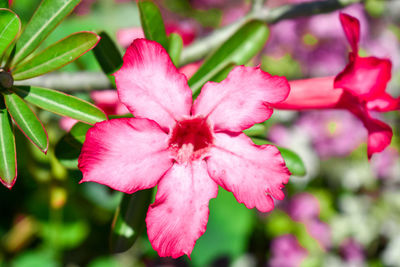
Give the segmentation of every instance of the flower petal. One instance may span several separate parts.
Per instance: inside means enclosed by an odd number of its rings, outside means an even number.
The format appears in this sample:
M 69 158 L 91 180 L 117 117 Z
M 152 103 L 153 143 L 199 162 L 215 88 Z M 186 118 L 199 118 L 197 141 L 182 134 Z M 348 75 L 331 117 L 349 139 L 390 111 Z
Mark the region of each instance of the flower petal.
M 185 254 L 190 256 L 196 241 L 205 231 L 209 213 L 208 204 L 210 199 L 217 196 L 218 188 L 217 184 L 210 178 L 207 172 L 207 167 L 204 161 L 194 161 L 188 164 L 174 164 L 172 168 L 166 173 L 159 183 L 155 203 L 150 206 L 146 220 L 149 239 L 154 249 L 158 252 L 161 257 L 169 256 L 176 258 Z
M 400 110 L 400 97 L 396 98 L 394 98 L 390 95 L 386 93 L 382 94 L 382 95 L 371 101 L 367 102 L 367 108 L 370 110 L 384 112 L 392 111 L 396 110 Z
M 333 88 L 334 81 L 334 77 L 324 77 L 320 78 L 316 78 L 299 80 L 289 81 L 290 88 L 290 92 L 287 98 L 282 102 L 271 105 L 275 108 L 281 109 L 300 110 L 310 109 L 333 108 L 338 104 L 340 100 L 343 93 L 343 90 Z
M 116 90 L 103 90 L 99 91 L 93 91 L 90 93 L 90 97 L 91 97 L 96 105 L 97 106 L 103 110 L 107 115 L 121 115 L 129 113 L 129 112 L 126 108 L 119 100 L 118 95 Z
M 375 152 L 376 153 L 383 151 L 386 147 L 390 145 L 393 134 L 391 127 L 383 122 L 377 119 L 371 117 L 368 110 L 364 107 L 360 105 L 348 106 L 350 111 L 360 119 L 363 123 L 368 132 L 368 146 L 367 150 L 368 158 L 369 160 Z
M 360 38 L 360 24 L 358 19 L 354 17 L 344 13 L 340 13 L 340 19 L 343 29 L 348 40 L 352 48 L 353 53 L 356 55 L 358 54 L 358 45 Z
M 391 127 L 380 120 L 370 118 L 364 122 L 364 123 L 368 131 L 368 147 L 367 151 L 369 160 L 374 153 L 382 152 L 386 147 L 390 145 L 393 134 Z
M 283 186 L 288 182 L 290 174 L 280 153 L 276 147 L 271 145 L 255 146 L 250 139 L 242 133 L 236 136 L 231 136 L 224 133 L 217 133 L 215 136 L 214 146 L 210 152 L 210 156 L 207 160 L 209 174 L 217 183 L 227 190 L 232 192 L 236 198 L 240 203 L 244 203 L 247 208 L 256 208 L 262 212 L 266 212 L 273 209 L 274 203 L 271 196 L 279 200 L 283 200 L 284 196 L 282 190 Z
M 367 57 L 365 58 L 356 56 L 353 60 L 351 60 L 344 70 L 335 77 L 334 88 L 342 88 L 348 91 L 354 95 L 367 101 L 375 99 L 385 93 L 386 87 L 391 77 L 391 64 L 390 60 L 373 57 Z
M 88 132 L 81 153 L 78 166 L 83 174 L 83 178 L 80 182 L 95 182 L 106 185 L 112 188 L 129 194 L 144 189 L 154 187 L 158 181 L 173 164 L 167 149 L 167 136 L 155 122 L 147 119 L 129 118 L 122 118 L 96 123 Z
M 164 48 L 156 42 L 143 39 L 136 39 L 127 50 L 123 58 L 124 62 L 120 70 L 115 73 L 116 83 L 121 102 L 126 105 L 129 110 L 134 116 L 144 118 L 155 120 L 164 130 L 169 128 L 177 120 L 184 116 L 189 115 L 192 102 L 192 95 L 185 76 L 177 71 Z
M 261 70 L 258 67 L 254 68 L 238 66 L 233 69 L 225 80 L 220 83 L 209 82 L 205 84 L 193 107 L 193 114 L 208 117 L 213 124 L 216 131 L 224 131 L 239 132 L 250 127 L 256 123 L 263 122 L 271 116 L 272 110 L 270 104 L 282 101 L 286 98 L 289 92 L 289 85 L 285 77 L 273 76 Z

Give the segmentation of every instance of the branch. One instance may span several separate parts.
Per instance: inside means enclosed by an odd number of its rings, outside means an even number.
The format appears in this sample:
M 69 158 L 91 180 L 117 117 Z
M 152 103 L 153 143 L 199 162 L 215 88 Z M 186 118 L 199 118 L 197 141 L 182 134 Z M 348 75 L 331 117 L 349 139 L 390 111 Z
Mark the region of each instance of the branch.
M 259 19 L 269 24 L 273 24 L 285 19 L 289 19 L 331 12 L 345 7 L 351 4 L 363 2 L 365 0 L 326 0 L 320 1 L 281 6 L 273 9 L 261 8 L 255 8 L 247 15 L 232 24 L 216 30 L 209 35 L 198 40 L 189 46 L 185 48 L 182 52 L 180 65 L 184 65 L 188 63 L 193 62 L 205 57 L 211 51 L 222 44 L 226 40 L 236 31 L 249 20 L 254 19 Z M 82 72 L 77 73 L 53 73 L 20 82 L 17 84 L 26 84 L 52 88 L 63 91 L 81 91 L 98 90 L 110 88 L 110 84 L 104 73 Z M 254 0 L 254 6 L 259 6 L 260 0 Z
M 38 86 L 42 87 L 55 89 L 61 91 L 76 92 L 81 91 L 85 91 L 110 89 L 111 87 L 110 83 L 106 75 L 101 72 L 89 72 L 55 72 L 34 78 L 16 82 L 13 83 L 16 85 L 25 85 Z
M 285 19 L 289 19 L 331 12 L 355 3 L 363 2 L 365 0 L 327 0 L 323 1 L 311 2 L 291 5 L 286 5 L 271 9 L 264 8 L 257 10 L 253 10 L 248 14 L 234 23 L 216 30 L 209 35 L 197 41 L 185 48 L 182 52 L 180 65 L 182 65 L 199 60 L 220 45 L 232 35 L 237 30 L 249 20 L 254 19 L 259 19 L 269 24 L 273 24 Z

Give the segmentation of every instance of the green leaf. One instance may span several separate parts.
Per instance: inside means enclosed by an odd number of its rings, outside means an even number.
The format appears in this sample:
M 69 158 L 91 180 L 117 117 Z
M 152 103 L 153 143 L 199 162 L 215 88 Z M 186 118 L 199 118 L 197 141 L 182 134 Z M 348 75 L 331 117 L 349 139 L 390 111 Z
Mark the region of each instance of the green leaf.
M 193 91 L 193 95 L 197 95 L 204 83 L 210 79 L 230 64 L 242 65 L 246 63 L 258 53 L 263 47 L 269 36 L 269 31 L 267 25 L 261 21 L 253 20 L 246 23 L 212 54 L 208 57 L 200 68 L 192 77 L 189 81 L 189 85 Z M 213 75 L 209 74 L 214 71 Z
M 111 250 L 114 252 L 122 252 L 128 250 L 134 243 L 143 230 L 145 225 L 145 220 L 148 208 L 152 199 L 153 189 L 148 189 L 139 191 L 131 195 L 125 194 L 115 214 L 112 226 L 112 231 L 110 240 L 111 244 Z
M 9 8 L 8 0 L 0 0 L 0 8 Z
M 78 158 L 80 154 L 82 146 L 86 136 L 87 131 L 91 128 L 91 126 L 83 123 L 77 122 L 72 128 L 69 133 L 63 136 L 57 144 L 55 148 L 55 154 L 57 158 L 60 162 L 62 164 L 66 167 L 72 169 L 77 169 L 78 162 Z
M 274 145 L 274 144 L 266 140 L 257 138 L 252 138 L 253 141 L 256 145 L 271 144 L 277 147 L 285 161 L 287 167 L 291 173 L 292 175 L 299 176 L 304 176 L 306 173 L 306 169 L 304 164 L 302 160 L 299 155 L 296 154 L 296 153 L 289 149 Z
M 194 266 L 212 266 L 212 261 L 223 255 L 234 261 L 245 253 L 248 249 L 249 236 L 254 229 L 256 216 L 255 210 L 248 209 L 242 204 L 238 203 L 232 193 L 220 188 L 218 192 L 217 198 L 211 199 L 209 207 L 209 220 L 207 224 L 207 229 L 203 236 L 198 240 L 191 255 Z
M 58 69 L 75 60 L 93 48 L 98 42 L 100 38 L 97 34 L 90 32 L 79 32 L 71 35 L 48 47 L 40 53 L 32 57 L 23 64 L 18 65 L 18 67 L 13 70 L 13 74 L 14 80 L 23 80 L 38 76 Z
M 194 98 L 199 94 L 202 87 L 206 82 L 211 81 L 219 82 L 225 78 L 226 78 L 227 74 L 234 68 L 235 64 L 231 62 L 224 62 L 224 64 L 217 66 L 213 69 L 210 69 L 210 71 L 201 76 L 197 81 L 192 84 L 190 84 L 190 79 L 188 82 L 193 92 L 193 98 Z M 193 75 L 196 75 L 197 71 L 196 73 Z
M 210 27 L 214 28 L 219 26 L 221 24 L 222 14 L 222 10 L 215 8 L 209 8 L 205 10 L 193 8 L 189 0 L 182 0 L 178 1 L 174 0 L 163 0 L 164 7 L 168 9 L 174 13 L 187 18 L 194 19 L 198 22 L 204 27 Z
M 166 33 L 165 27 L 163 21 L 160 11 L 156 4 L 148 0 L 138 1 L 138 5 L 140 13 L 141 24 L 146 38 L 157 42 L 161 44 L 165 49 L 168 49 L 168 39 Z
M 7 49 L 19 33 L 21 27 L 21 23 L 19 18 L 13 11 L 6 9 L 0 9 L 0 59 L 7 50 Z
M 106 74 L 110 81 L 113 87 L 116 88 L 114 76 L 111 75 L 116 72 L 121 66 L 123 62 L 122 57 L 116 45 L 109 36 L 106 32 L 101 32 L 100 35 L 101 39 L 99 43 L 93 50 L 95 56 L 102 70 Z
M 14 88 L 14 91 L 28 102 L 33 104 L 41 108 L 57 114 L 75 119 L 86 123 L 93 124 L 107 119 L 107 116 L 99 109 L 95 105 L 73 96 L 50 89 L 31 86 L 19 86 Z
M 245 134 L 251 137 L 261 137 L 265 138 L 266 136 L 267 131 L 267 127 L 262 123 L 258 123 L 260 124 L 255 124 L 251 127 L 243 131 Z
M 56 27 L 74 8 L 81 0 L 43 0 L 38 8 L 33 15 L 18 41 L 16 53 L 12 65 L 13 68 L 22 61 L 38 47 L 42 42 Z
M 169 36 L 169 41 L 168 52 L 171 59 L 175 66 L 178 67 L 180 59 L 181 52 L 183 47 L 183 41 L 180 35 L 175 33 L 171 33 Z
M 0 108 L 0 151 L 1 155 L 0 160 L 0 180 L 7 188 L 11 189 L 11 188 L 15 182 L 17 174 L 16 152 L 15 145 L 15 141 L 12 122 L 4 103 L 3 99 L 1 99 Z
M 48 145 L 48 137 L 46 132 L 42 124 L 39 120 L 35 114 L 30 108 L 18 95 L 13 93 L 9 94 L 4 95 L 6 107 L 14 121 L 19 128 L 29 140 L 39 148 L 42 152 L 47 153 Z

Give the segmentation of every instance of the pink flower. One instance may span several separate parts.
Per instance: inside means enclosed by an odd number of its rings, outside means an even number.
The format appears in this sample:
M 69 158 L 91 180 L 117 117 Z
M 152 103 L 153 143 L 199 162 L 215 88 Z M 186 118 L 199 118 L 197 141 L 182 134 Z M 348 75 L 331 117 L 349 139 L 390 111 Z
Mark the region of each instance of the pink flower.
M 186 76 L 178 72 L 164 49 L 158 43 L 137 38 L 127 50 L 122 67 L 115 75 L 120 100 L 135 117 L 109 120 L 95 124 L 88 132 L 79 159 L 79 167 L 83 174 L 82 182 L 96 182 L 129 194 L 158 185 L 155 202 L 149 207 L 146 220 L 149 239 L 154 249 L 162 256 L 180 257 L 184 254 L 190 255 L 196 241 L 205 231 L 209 213 L 208 204 L 209 200 L 217 196 L 218 185 L 233 193 L 237 200 L 249 208 L 256 208 L 262 212 L 270 211 L 275 206 L 272 197 L 281 200 L 285 197 L 281 189 L 288 181 L 290 174 L 278 150 L 272 145 L 257 146 L 241 131 L 269 118 L 273 112 L 270 105 L 285 100 L 290 89 L 285 78 L 270 75 L 257 68 L 237 66 L 222 83 L 207 82 L 193 104 L 191 91 L 187 84 Z
M 392 129 L 386 124 L 370 115 L 371 111 L 385 112 L 400 109 L 400 99 L 395 99 L 386 92 L 386 86 L 391 76 L 391 62 L 387 59 L 382 59 L 374 57 L 362 57 L 358 56 L 358 47 L 360 32 L 359 22 L 356 18 L 342 13 L 340 16 L 341 23 L 347 38 L 350 43 L 352 50 L 349 55 L 349 62 L 343 71 L 335 77 L 325 77 L 293 81 L 290 83 L 291 87 L 291 92 L 287 99 L 282 103 L 273 106 L 277 108 L 302 110 L 309 109 L 346 109 L 352 113 L 361 120 L 368 133 L 368 159 L 372 154 L 383 151 L 390 144 L 392 136 Z
M 288 235 L 283 235 L 276 238 L 271 242 L 271 257 L 269 261 L 269 265 L 267 266 L 274 267 L 299 267 L 308 255 L 307 251 L 300 245 L 295 236 L 290 234 L 286 234 Z

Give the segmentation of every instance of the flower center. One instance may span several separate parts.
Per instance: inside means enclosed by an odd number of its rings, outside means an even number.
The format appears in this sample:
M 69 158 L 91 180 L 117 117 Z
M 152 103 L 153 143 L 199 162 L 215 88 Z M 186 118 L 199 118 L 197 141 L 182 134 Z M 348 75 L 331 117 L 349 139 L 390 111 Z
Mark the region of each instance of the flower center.
M 194 118 L 185 119 L 177 122 L 171 132 L 171 136 L 169 140 L 169 147 L 175 160 L 180 163 L 196 160 L 201 158 L 205 156 L 213 142 L 213 138 L 212 131 L 210 126 L 204 118 L 200 117 L 192 117 Z

